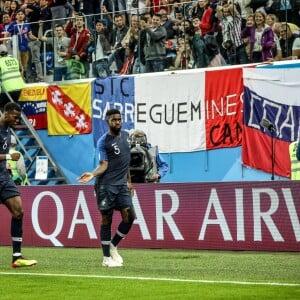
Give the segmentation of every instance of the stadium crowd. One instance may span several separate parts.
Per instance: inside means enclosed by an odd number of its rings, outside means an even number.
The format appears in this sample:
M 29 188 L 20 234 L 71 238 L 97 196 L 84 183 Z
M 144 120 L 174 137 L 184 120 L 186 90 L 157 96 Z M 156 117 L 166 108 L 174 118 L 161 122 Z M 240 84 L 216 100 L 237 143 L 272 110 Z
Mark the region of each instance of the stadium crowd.
M 23 0 L 21 1 L 0 1 L 1 16 L 0 33 L 0 42 L 6 45 L 10 54 L 18 57 L 24 78 L 27 83 L 48 81 L 48 77 L 55 81 L 93 77 L 104 77 L 110 74 L 135 74 L 168 70 L 189 69 L 225 65 L 267 62 L 300 58 L 300 0 L 196 0 L 192 1 L 182 0 L 100 0 Z

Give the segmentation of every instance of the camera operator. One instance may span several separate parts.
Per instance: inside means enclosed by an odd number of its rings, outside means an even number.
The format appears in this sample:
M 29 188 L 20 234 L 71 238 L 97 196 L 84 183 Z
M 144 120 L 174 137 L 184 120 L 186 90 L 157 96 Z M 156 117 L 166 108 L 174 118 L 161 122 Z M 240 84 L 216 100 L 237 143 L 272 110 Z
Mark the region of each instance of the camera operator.
M 222 46 L 226 50 L 227 62 L 229 64 L 235 65 L 238 64 L 244 64 L 248 63 L 247 55 L 245 49 L 245 44 L 242 38 L 241 38 L 242 18 L 240 14 L 235 5 L 223 1 L 218 3 L 217 7 L 217 11 L 216 15 L 220 22 L 222 30 L 223 41 Z
M 144 131 L 140 130 L 133 130 L 130 134 L 131 152 L 131 156 L 130 171 L 132 184 L 133 183 L 159 182 L 162 177 L 165 176 L 169 169 L 168 163 L 164 160 L 160 154 L 157 146 L 152 147 L 152 145 L 147 141 L 147 137 Z

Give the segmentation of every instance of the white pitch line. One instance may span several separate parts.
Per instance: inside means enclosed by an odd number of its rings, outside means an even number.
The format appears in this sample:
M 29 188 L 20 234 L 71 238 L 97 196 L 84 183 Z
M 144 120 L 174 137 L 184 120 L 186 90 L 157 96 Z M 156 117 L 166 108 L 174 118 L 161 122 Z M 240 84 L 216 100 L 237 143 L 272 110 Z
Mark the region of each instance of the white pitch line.
M 61 277 L 68 277 L 91 278 L 114 279 L 139 280 L 144 281 L 161 281 L 178 282 L 197 283 L 220 284 L 244 285 L 256 285 L 275 286 L 298 287 L 300 287 L 300 283 L 291 283 L 269 282 L 258 282 L 236 281 L 232 281 L 210 280 L 201 280 L 191 279 L 169 278 L 153 278 L 149 277 L 119 276 L 92 275 L 74 274 L 60 274 L 42 273 L 12 272 L 0 272 L 0 275 L 19 275 L 38 276 Z

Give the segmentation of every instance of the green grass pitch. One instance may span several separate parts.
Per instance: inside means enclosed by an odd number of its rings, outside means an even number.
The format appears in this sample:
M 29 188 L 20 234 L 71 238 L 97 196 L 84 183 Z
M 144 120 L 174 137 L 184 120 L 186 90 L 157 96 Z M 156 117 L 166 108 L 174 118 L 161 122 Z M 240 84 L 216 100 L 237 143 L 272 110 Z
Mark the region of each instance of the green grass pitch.
M 124 257 L 124 266 L 120 268 L 105 268 L 101 266 L 102 254 L 100 249 L 90 248 L 80 248 L 24 247 L 23 252 L 26 257 L 38 260 L 38 264 L 34 267 L 14 269 L 10 267 L 11 257 L 11 247 L 0 247 L 0 256 L 1 300 L 8 299 L 103 299 L 107 300 L 130 299 L 248 299 L 260 300 L 269 299 L 300 299 L 300 260 L 299 253 L 273 252 L 223 251 L 179 250 L 170 249 L 166 250 L 124 249 L 120 248 L 119 252 Z

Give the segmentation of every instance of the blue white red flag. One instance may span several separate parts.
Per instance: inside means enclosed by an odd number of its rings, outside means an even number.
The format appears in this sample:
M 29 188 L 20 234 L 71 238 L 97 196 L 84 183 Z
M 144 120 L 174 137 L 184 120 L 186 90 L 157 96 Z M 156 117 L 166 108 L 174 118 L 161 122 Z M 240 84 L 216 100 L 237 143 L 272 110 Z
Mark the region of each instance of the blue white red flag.
M 246 165 L 270 173 L 274 170 L 275 175 L 290 177 L 290 169 L 289 144 L 299 138 L 300 114 L 300 100 L 299 96 L 300 90 L 299 69 L 294 68 L 290 69 L 279 68 L 275 70 L 274 69 L 254 68 L 243 68 L 244 87 L 243 128 L 242 155 L 242 162 Z M 270 126 L 264 127 L 261 120 L 265 120 Z M 272 159 L 273 157 L 274 163 L 272 168 Z

